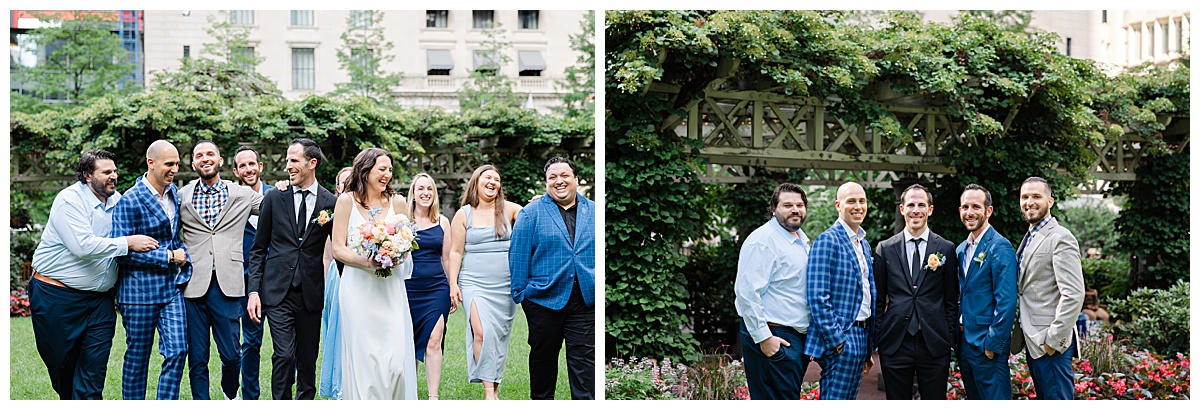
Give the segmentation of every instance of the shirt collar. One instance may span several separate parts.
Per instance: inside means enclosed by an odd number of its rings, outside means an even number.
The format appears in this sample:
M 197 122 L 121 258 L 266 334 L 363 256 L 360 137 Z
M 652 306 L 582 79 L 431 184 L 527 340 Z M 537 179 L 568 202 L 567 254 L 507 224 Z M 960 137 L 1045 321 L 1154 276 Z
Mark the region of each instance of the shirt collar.
M 851 229 L 848 224 L 839 218 L 838 217 L 837 222 L 843 227 L 845 231 L 852 241 L 862 239 L 865 237 L 865 231 L 860 226 L 856 232 Z
M 294 189 L 294 194 L 298 194 L 299 191 L 307 191 L 311 194 L 315 194 L 315 188 L 317 184 L 315 181 L 307 187 L 295 187 L 298 189 Z
M 1055 217 L 1048 215 L 1042 220 L 1038 223 L 1030 228 L 1029 233 L 1031 235 L 1035 234 L 1042 228 L 1051 220 Z
M 796 233 L 798 237 L 787 231 L 775 218 L 772 218 L 766 223 L 771 226 L 775 232 L 791 242 L 799 241 L 804 244 L 808 244 L 808 239 L 802 229 L 798 229 Z
M 923 231 L 917 238 L 921 238 L 925 243 L 928 243 L 930 230 L 927 226 Z M 906 244 L 914 238 L 909 232 L 906 228 L 903 232 Z
M 216 183 L 210 186 L 203 181 L 203 179 L 199 179 L 199 185 L 203 191 L 210 193 L 215 191 L 224 189 L 224 184 L 222 180 L 218 178 Z
M 969 245 L 973 245 L 977 244 L 979 240 L 981 240 L 982 236 L 986 235 L 989 229 L 990 230 L 994 228 L 989 224 L 987 228 L 985 228 L 983 232 L 982 231 L 973 243 L 972 240 L 971 235 L 969 232 L 967 237 L 967 241 Z
M 175 184 L 168 184 L 164 190 L 162 196 L 159 196 L 155 187 L 149 183 L 147 175 L 140 176 L 140 181 L 149 189 L 151 193 L 155 198 L 160 200 L 165 199 L 168 194 L 172 194 L 172 188 Z
M 119 192 L 114 192 L 114 194 L 108 197 L 106 202 L 101 203 L 86 182 L 79 181 L 76 187 L 81 198 L 84 198 L 85 203 L 92 204 L 91 208 L 99 208 L 105 212 L 115 206 L 121 196 Z

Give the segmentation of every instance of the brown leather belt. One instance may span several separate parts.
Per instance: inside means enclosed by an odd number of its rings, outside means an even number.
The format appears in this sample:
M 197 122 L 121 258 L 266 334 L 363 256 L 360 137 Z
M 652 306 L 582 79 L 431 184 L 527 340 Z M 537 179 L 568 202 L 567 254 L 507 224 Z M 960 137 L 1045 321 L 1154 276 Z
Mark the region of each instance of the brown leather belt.
M 776 323 L 771 322 L 767 322 L 767 325 L 770 327 L 790 328 L 792 327 Z
M 61 282 L 57 280 L 35 272 L 33 275 L 33 278 L 45 283 L 62 288 L 70 288 Z

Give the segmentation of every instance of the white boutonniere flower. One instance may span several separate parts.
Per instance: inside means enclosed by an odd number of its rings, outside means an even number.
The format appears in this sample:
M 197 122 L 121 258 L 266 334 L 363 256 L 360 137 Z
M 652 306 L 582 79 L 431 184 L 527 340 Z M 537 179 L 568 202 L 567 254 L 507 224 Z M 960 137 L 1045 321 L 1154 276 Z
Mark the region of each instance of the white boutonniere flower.
M 981 267 L 987 255 L 987 253 L 986 252 L 982 252 L 978 254 L 978 256 L 974 259 L 975 263 L 976 261 Z

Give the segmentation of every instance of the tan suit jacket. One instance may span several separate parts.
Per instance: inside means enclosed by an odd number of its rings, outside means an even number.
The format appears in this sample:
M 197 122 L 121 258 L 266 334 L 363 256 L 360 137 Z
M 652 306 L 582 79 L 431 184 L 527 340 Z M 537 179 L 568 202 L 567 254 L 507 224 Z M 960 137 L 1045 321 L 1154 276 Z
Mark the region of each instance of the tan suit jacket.
M 1082 307 L 1085 286 L 1082 273 L 1079 248 L 1076 239 L 1070 231 L 1058 224 L 1056 220 L 1051 220 L 1036 233 L 1026 246 L 1019 268 L 1018 291 L 1021 326 L 1028 352 L 1036 359 L 1046 355 L 1043 344 L 1047 344 L 1060 353 L 1066 351 L 1073 339 L 1078 349 L 1079 338 L 1077 332 L 1076 321 Z
M 262 201 L 262 195 L 245 186 L 223 180 L 229 194 L 214 227 L 208 227 L 191 201 L 199 178 L 180 189 L 182 230 L 182 240 L 192 260 L 193 274 L 184 291 L 184 298 L 195 298 L 204 296 L 207 292 L 215 269 L 218 283 L 223 294 L 229 297 L 245 297 L 245 283 L 243 265 L 243 235 L 245 226 L 250 215 L 257 215 Z

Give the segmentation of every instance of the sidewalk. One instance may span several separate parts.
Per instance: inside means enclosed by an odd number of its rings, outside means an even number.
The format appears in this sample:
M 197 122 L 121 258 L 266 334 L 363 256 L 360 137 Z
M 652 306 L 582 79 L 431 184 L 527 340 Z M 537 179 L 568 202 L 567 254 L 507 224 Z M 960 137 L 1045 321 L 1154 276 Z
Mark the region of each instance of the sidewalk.
M 873 359 L 875 363 L 870 372 L 864 376 L 856 400 L 885 400 L 886 396 L 884 391 L 880 389 L 879 381 L 881 376 L 878 353 L 873 353 Z M 805 373 L 804 382 L 814 382 L 820 380 L 821 367 L 814 361 L 811 361 Z

